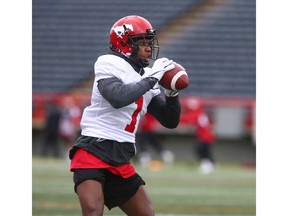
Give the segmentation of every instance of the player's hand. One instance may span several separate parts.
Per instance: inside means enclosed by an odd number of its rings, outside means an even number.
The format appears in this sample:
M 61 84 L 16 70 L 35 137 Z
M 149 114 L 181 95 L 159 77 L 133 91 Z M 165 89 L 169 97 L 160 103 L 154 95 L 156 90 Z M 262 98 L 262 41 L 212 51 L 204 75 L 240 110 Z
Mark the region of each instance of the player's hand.
M 151 73 L 147 76 L 152 77 L 153 77 L 157 79 L 159 81 L 162 77 L 166 71 L 172 70 L 175 66 L 173 63 L 173 60 L 169 60 L 168 58 L 162 57 L 164 58 L 157 59 L 154 63 L 152 67 Z
M 164 91 L 164 94 L 168 97 L 174 97 L 178 95 L 179 93 L 179 91 L 177 90 L 170 90 L 163 87 L 162 87 Z

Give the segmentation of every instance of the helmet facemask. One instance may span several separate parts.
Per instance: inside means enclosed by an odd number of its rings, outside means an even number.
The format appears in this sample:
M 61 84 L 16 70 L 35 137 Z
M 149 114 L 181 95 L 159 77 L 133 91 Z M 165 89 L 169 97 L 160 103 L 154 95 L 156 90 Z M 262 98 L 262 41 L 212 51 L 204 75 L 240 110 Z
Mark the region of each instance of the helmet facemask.
M 159 50 L 159 46 L 158 39 L 156 33 L 154 29 L 147 29 L 147 31 L 148 32 L 139 34 L 131 35 L 128 32 L 128 38 L 127 42 L 126 42 L 128 46 L 131 46 L 133 51 L 129 57 L 132 61 L 136 63 L 141 67 L 146 67 L 148 66 L 150 62 L 148 62 L 143 59 L 139 58 L 138 54 L 139 48 L 139 46 L 146 46 L 151 48 L 151 58 L 152 60 L 156 60 L 158 58 Z M 138 41 L 141 40 L 145 42 L 143 44 L 139 44 Z

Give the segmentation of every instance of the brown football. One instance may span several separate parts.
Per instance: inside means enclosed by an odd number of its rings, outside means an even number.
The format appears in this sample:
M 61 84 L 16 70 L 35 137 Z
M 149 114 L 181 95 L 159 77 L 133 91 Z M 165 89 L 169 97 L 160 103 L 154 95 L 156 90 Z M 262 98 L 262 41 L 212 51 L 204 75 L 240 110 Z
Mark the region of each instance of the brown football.
M 179 90 L 183 89 L 187 87 L 189 83 L 189 78 L 187 73 L 184 67 L 179 64 L 175 62 L 174 61 L 175 67 L 175 68 L 171 70 L 166 72 L 163 76 L 159 82 L 160 85 L 167 89 L 172 90 Z

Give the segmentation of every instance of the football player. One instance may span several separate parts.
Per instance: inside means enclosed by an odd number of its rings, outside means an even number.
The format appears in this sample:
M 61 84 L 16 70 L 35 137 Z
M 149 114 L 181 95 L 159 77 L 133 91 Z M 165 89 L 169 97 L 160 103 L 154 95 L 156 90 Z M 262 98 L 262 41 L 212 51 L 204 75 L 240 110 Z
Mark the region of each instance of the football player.
M 148 216 L 155 215 L 151 202 L 144 188 L 145 182 L 137 173 L 130 160 L 136 154 L 135 141 L 135 135 L 140 118 L 147 112 L 153 116 L 165 127 L 173 129 L 177 127 L 180 117 L 180 107 L 178 91 L 165 90 L 165 99 L 161 94 L 158 82 L 165 72 L 174 68 L 173 61 L 166 58 L 157 59 L 159 50 L 157 35 L 151 24 L 143 17 L 132 15 L 119 19 L 112 27 L 110 33 L 110 52 L 99 57 L 94 66 L 95 79 L 92 91 L 91 104 L 84 109 L 81 121 L 81 134 L 76 143 L 70 151 L 71 168 L 75 185 L 74 190 L 78 194 L 83 216 L 97 216 L 103 214 L 104 204 L 110 209 L 118 206 L 128 215 L 144 215 Z M 152 68 L 148 67 L 151 60 L 155 60 Z

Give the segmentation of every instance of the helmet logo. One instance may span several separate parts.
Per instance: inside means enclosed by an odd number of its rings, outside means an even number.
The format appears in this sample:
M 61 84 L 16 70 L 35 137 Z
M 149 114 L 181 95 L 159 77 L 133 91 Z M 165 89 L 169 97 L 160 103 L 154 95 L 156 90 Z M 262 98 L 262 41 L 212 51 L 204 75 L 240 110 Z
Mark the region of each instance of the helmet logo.
M 117 36 L 117 38 L 119 38 L 123 39 L 123 37 L 121 37 L 125 34 L 125 30 L 124 25 L 125 25 L 127 31 L 128 29 L 132 31 L 133 31 L 133 27 L 132 24 L 131 24 L 124 24 L 120 26 L 115 26 L 117 27 L 113 28 L 113 30 Z

